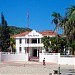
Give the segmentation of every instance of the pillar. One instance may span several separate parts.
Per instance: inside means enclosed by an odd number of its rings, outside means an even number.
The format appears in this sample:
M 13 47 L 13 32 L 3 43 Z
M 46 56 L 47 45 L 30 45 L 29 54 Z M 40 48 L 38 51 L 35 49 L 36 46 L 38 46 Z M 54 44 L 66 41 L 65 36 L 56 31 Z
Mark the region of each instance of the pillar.
M 26 37 L 25 42 L 27 45 L 27 39 Z
M 38 43 L 38 37 L 37 39 L 37 45 Z
M 37 48 L 37 58 L 38 56 L 38 46 Z
M 40 39 L 40 44 L 41 42 L 41 37 Z

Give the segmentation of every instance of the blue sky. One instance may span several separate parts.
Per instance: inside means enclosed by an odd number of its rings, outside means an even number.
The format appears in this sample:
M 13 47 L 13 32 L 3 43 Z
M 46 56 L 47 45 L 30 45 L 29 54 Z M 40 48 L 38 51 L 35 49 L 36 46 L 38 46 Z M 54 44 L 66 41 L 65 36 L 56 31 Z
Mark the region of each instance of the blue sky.
M 60 13 L 63 17 L 66 11 L 66 7 L 67 9 L 69 6 L 74 4 L 74 0 L 0 0 L 0 14 L 2 11 L 4 15 L 6 20 L 7 20 L 8 24 L 8 25 L 12 26 L 23 27 L 23 28 L 28 27 L 28 25 L 27 12 L 29 11 L 30 18 L 30 22 L 28 23 L 30 23 L 29 27 L 32 29 L 34 29 L 38 31 L 49 30 L 53 30 L 55 26 L 53 23 L 51 26 L 51 22 L 53 18 L 51 15 L 53 12 L 54 11 Z M 62 31 L 57 32 L 60 33 L 62 33 Z

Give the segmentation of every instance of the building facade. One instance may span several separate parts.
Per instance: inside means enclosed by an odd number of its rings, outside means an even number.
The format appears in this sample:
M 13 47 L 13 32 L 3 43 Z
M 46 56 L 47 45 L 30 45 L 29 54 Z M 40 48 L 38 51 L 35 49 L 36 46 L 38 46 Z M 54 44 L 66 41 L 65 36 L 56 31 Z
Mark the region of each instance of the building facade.
M 34 30 L 30 31 L 32 32 L 27 32 L 21 33 L 15 36 L 16 38 L 16 52 L 19 53 L 28 53 L 28 56 L 31 57 L 39 57 L 39 53 L 42 53 L 43 47 L 44 46 L 41 40 L 42 40 L 43 37 L 46 36 L 54 37 L 56 34 L 55 32 L 51 31 L 46 31 L 38 32 Z

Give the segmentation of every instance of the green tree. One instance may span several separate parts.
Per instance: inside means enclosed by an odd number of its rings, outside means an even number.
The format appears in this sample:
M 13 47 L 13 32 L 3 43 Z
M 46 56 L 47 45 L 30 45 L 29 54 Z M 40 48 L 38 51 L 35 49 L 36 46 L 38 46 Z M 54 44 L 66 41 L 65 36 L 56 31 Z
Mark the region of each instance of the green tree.
M 73 51 L 72 52 L 73 56 L 74 55 L 75 47 L 75 40 L 74 40 L 71 45 Z
M 56 37 L 52 37 L 51 39 L 51 43 L 53 51 L 56 51 L 54 52 L 58 53 L 58 50 L 62 49 L 62 38 L 60 37 L 58 37 L 58 44 L 57 41 Z
M 70 8 L 67 8 L 67 12 L 65 18 L 64 18 L 60 21 L 61 27 L 65 28 L 64 29 L 64 33 L 67 37 L 70 42 L 72 43 L 72 42 L 75 38 L 75 6 L 71 6 Z
M 7 27 L 7 22 L 4 18 L 4 16 L 2 12 L 1 14 L 1 31 L 0 35 L 1 33 L 0 38 L 0 47 L 2 50 L 3 51 L 7 51 L 7 49 L 10 45 L 10 36 L 9 32 L 10 33 L 8 25 Z
M 44 45 L 45 50 L 48 51 L 48 49 L 50 46 L 50 37 L 48 36 L 49 37 L 45 36 L 42 38 L 42 42 Z
M 54 23 L 56 25 L 54 31 L 56 30 L 57 33 L 57 29 L 61 26 L 59 26 L 59 23 L 62 17 L 59 13 L 55 12 L 54 12 L 50 15 L 54 17 L 51 23 Z
M 54 17 L 51 23 L 54 23 L 55 25 L 55 27 L 54 32 L 56 29 L 56 33 L 57 43 L 58 41 L 58 35 L 57 31 L 60 27 L 59 23 L 62 17 L 59 13 L 55 12 L 54 12 L 50 15 Z
M 74 5 L 70 7 L 68 9 L 67 7 L 67 12 L 64 19 L 63 17 L 62 19 L 59 24 L 60 24 L 60 26 L 64 29 L 64 33 L 67 37 L 69 43 L 72 43 L 75 39 L 75 6 Z M 74 54 L 74 50 L 72 53 Z M 70 44 L 70 46 L 71 46 L 71 45 Z
M 11 47 L 12 52 L 15 52 L 16 49 L 15 49 L 16 46 L 15 46 L 15 39 L 11 37 L 10 37 L 10 47 Z M 14 46 L 15 46 L 15 47 Z

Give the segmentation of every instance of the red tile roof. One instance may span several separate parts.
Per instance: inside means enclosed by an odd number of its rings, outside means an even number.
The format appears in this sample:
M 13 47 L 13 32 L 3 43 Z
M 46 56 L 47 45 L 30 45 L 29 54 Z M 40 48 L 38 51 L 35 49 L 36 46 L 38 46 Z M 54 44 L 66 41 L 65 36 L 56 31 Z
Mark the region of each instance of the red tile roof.
M 47 31 L 38 32 L 44 36 L 51 36 L 56 35 L 56 32 L 55 32 L 51 30 L 45 30 Z
M 48 30 L 44 31 L 40 31 L 39 33 L 43 35 L 44 36 L 51 36 L 56 35 L 56 32 L 55 32 L 51 30 Z M 28 32 L 25 32 L 12 36 L 14 38 L 18 36 L 24 36 L 28 34 L 30 32 L 26 31 Z
M 17 34 L 11 37 L 13 37 L 13 38 L 21 36 L 24 36 L 29 33 L 28 31 L 26 32 L 22 32 L 24 33 Z

